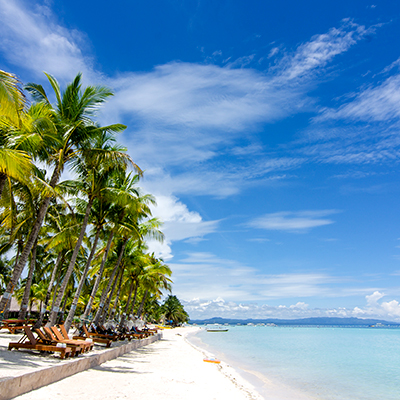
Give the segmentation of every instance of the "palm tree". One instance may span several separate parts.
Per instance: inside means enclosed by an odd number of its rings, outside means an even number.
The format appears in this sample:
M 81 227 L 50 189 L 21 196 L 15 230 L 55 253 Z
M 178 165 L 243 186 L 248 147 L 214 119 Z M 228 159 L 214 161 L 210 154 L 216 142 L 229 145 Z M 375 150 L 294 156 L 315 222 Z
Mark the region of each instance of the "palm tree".
M 25 96 L 21 88 L 21 84 L 17 77 L 10 73 L 0 70 L 0 166 L 0 199 L 8 176 L 18 180 L 22 180 L 32 172 L 32 164 L 29 155 L 25 152 L 15 148 L 12 132 L 21 127 L 22 117 L 27 104 Z
M 76 243 L 76 255 L 79 250 L 88 221 L 89 215 L 94 201 L 101 198 L 112 199 L 110 192 L 108 185 L 110 180 L 110 174 L 118 170 L 125 171 L 129 163 L 138 169 L 127 154 L 123 153 L 127 150 L 113 144 L 116 139 L 105 131 L 100 131 L 95 139 L 94 147 L 85 148 L 82 152 L 83 158 L 77 158 L 74 168 L 79 174 L 79 179 L 74 182 L 75 190 L 79 193 L 85 195 L 88 199 L 85 215 L 85 219 L 81 231 L 81 241 Z M 87 262 L 87 266 L 82 276 L 81 281 L 75 294 L 73 303 L 65 323 L 67 330 L 70 327 L 78 301 L 90 264 Z M 49 323 L 54 323 L 57 313 L 50 314 Z M 72 272 L 74 259 L 72 255 L 68 271 Z M 61 290 L 54 306 L 58 307 L 57 301 L 61 301 L 63 294 Z M 96 234 L 97 239 L 95 245 L 97 245 L 97 241 L 101 231 L 99 229 Z M 68 274 L 64 279 L 68 279 Z M 113 199 L 115 201 L 119 199 Z
M 117 239 L 122 236 L 120 243 L 119 256 L 114 268 L 109 279 L 108 284 L 101 294 L 99 306 L 95 318 L 97 324 L 102 314 L 106 298 L 119 267 L 125 248 L 129 239 L 135 238 L 135 240 L 140 236 L 136 224 L 136 219 L 139 201 L 138 202 L 139 194 L 136 184 L 139 178 L 138 174 L 134 176 L 130 174 L 121 173 L 117 173 L 113 175 L 114 183 L 110 187 L 109 191 L 113 198 L 119 202 L 113 206 L 113 211 L 110 215 L 113 223 L 113 227 L 110 231 L 105 251 L 103 254 L 102 260 L 90 298 L 89 302 L 82 317 L 83 320 L 87 320 L 92 308 L 94 299 L 96 295 L 102 278 L 105 265 L 114 235 L 118 233 Z
M 170 295 L 166 300 L 162 306 L 163 314 L 167 321 L 173 325 L 177 325 L 177 324 L 189 321 L 189 316 L 185 310 L 183 306 L 179 300 L 176 296 Z
M 130 312 L 133 307 L 135 303 L 139 284 L 139 278 L 149 261 L 149 258 L 147 254 L 144 254 L 139 241 L 139 243 L 131 243 L 124 255 L 124 266 L 126 269 L 126 275 L 125 282 L 129 287 L 127 299 L 125 306 L 124 313 L 123 313 L 119 324 L 121 328 L 123 327 L 125 322 L 126 316 L 130 314 Z M 134 297 L 133 301 L 131 301 L 133 290 L 134 292 Z
M 162 294 L 162 289 L 166 290 L 171 291 L 171 280 L 169 277 L 171 276 L 172 272 L 170 268 L 160 260 L 156 259 L 153 254 L 149 257 L 150 261 L 141 278 L 141 285 L 143 286 L 144 292 L 141 303 L 137 312 L 139 318 L 142 314 L 146 298 L 149 293 L 152 293 L 156 298 L 160 298 Z
M 22 113 L 26 105 L 26 98 L 21 88 L 21 83 L 17 77 L 13 74 L 0 70 L 0 101 L 1 107 L 0 111 L 1 115 L 11 121 L 16 126 L 20 124 L 21 113 Z
M 55 93 L 56 99 L 56 106 L 52 106 L 45 91 L 41 85 L 33 84 L 28 84 L 26 88 L 37 102 L 52 108 L 53 113 L 52 118 L 57 131 L 57 141 L 52 140 L 48 142 L 48 146 L 43 148 L 40 155 L 49 165 L 54 167 L 49 183 L 49 187 L 54 189 L 65 166 L 76 157 L 76 153 L 84 142 L 100 130 L 121 130 L 125 126 L 117 125 L 101 128 L 97 127 L 91 118 L 99 107 L 112 93 L 109 89 L 102 87 L 88 86 L 82 92 L 81 83 L 81 74 L 79 73 L 72 83 L 68 85 L 63 94 L 56 79 L 50 75 L 46 74 Z M 32 248 L 38 236 L 46 214 L 52 195 L 48 194 L 43 200 L 39 209 L 37 217 L 17 263 L 13 271 L 12 277 L 0 302 L 0 314 L 8 302 L 25 266 Z

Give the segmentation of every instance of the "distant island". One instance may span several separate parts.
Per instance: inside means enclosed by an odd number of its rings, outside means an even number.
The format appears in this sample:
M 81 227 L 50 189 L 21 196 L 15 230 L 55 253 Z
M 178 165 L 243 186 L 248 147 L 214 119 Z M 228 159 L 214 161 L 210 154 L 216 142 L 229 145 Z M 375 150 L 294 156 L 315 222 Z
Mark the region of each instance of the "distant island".
M 233 319 L 217 317 L 212 317 L 214 318 L 199 320 L 190 320 L 189 324 L 217 324 L 242 325 L 255 324 L 253 325 L 262 324 L 273 324 L 281 326 L 294 326 L 292 325 L 301 326 L 356 326 L 395 327 L 400 328 L 400 323 L 386 321 L 384 320 L 372 319 L 350 318 L 324 317 L 318 317 L 298 319 L 275 319 L 271 318 L 265 319 Z

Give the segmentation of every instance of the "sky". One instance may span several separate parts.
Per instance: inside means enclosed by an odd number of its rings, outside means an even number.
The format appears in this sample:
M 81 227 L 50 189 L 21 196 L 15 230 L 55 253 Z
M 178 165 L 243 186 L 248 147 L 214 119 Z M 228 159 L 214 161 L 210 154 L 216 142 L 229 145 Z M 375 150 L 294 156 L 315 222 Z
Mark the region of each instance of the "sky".
M 129 127 L 118 139 L 145 173 L 140 185 L 144 192 L 156 195 L 158 205 L 152 212 L 164 222 L 165 243 L 150 243 L 150 248 L 173 269 L 173 291 L 181 300 L 192 319 L 216 317 L 237 318 L 298 318 L 319 316 L 377 318 L 400 322 L 400 170 L 400 1 L 337 0 L 333 1 L 200 0 L 118 1 L 0 0 L 0 69 L 15 73 L 24 82 L 40 83 L 50 90 L 43 71 L 50 73 L 64 86 L 82 71 L 84 84 L 107 85 L 116 93 L 98 116 L 100 124 L 123 123 Z

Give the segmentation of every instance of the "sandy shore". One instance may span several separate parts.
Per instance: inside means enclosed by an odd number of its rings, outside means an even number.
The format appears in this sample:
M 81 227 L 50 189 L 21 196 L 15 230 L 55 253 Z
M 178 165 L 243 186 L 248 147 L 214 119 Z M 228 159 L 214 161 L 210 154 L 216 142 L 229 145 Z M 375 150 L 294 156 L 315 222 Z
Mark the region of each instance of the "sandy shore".
M 205 354 L 187 342 L 185 336 L 197 328 L 189 327 L 163 331 L 163 339 L 157 342 L 131 352 L 93 368 L 64 379 L 16 398 L 20 400 L 43 400 L 43 398 L 62 399 L 70 399 L 83 398 L 94 400 L 128 399 L 135 398 L 143 400 L 158 399 L 188 399 L 192 400 L 199 399 L 262 400 L 261 396 L 257 393 L 252 385 L 236 373 L 233 368 L 223 362 L 219 365 L 207 363 L 203 361 Z M 13 363 L 13 375 L 19 372 L 18 363 Z M 9 369 L 7 375 L 12 375 Z

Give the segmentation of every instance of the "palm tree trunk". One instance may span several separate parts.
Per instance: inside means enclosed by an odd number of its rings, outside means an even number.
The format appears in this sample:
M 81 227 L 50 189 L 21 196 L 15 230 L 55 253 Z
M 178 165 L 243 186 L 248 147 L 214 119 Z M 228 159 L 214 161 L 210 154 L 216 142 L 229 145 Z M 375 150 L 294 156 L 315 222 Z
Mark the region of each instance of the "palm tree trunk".
M 28 257 L 37 239 L 46 214 L 48 208 L 51 200 L 51 196 L 47 196 L 49 197 L 45 197 L 39 209 L 37 217 L 31 232 L 27 240 L 24 248 L 19 259 L 18 263 L 14 268 L 12 277 L 9 282 L 0 302 L 0 315 L 6 307 L 9 300 L 12 296 L 14 290 L 19 280 L 28 259 Z M 57 164 L 55 168 L 49 185 L 54 188 L 58 181 L 60 173 L 59 164 Z
M 60 315 L 63 316 L 65 312 L 66 307 L 68 299 L 69 291 L 66 291 L 64 298 L 63 303 L 60 308 L 61 308 L 61 310 Z M 57 319 L 56 321 L 53 323 L 56 323 Z
M 1 200 L 2 193 L 4 189 L 6 181 L 7 181 L 7 175 L 4 173 L 0 173 L 0 198 Z
M 110 314 L 109 319 L 112 320 L 114 319 L 115 313 L 117 308 L 118 300 L 119 302 L 119 297 L 121 292 L 123 276 L 123 270 L 122 268 L 121 273 L 120 279 L 119 281 L 117 294 L 114 302 L 114 306 Z
M 25 319 L 26 314 L 28 307 L 31 286 L 36 263 L 37 245 L 37 239 L 32 250 L 30 267 L 29 270 L 26 283 L 22 301 L 18 317 L 18 319 Z
M 58 314 L 59 308 L 67 286 L 71 275 L 75 266 L 75 264 L 86 230 L 88 224 L 89 216 L 92 206 L 94 198 L 90 198 L 86 208 L 85 214 L 80 233 L 79 237 L 76 244 L 65 276 L 56 299 L 55 304 L 52 305 L 52 310 L 51 310 L 48 323 L 45 325 L 50 326 L 54 325 Z
M 146 299 L 148 293 L 148 289 L 146 289 L 145 293 L 144 293 L 142 301 L 138 310 L 137 316 L 140 317 L 142 313 L 144 305 L 144 303 Z
M 120 324 L 119 322 L 119 327 L 120 329 L 123 328 L 125 321 L 128 309 L 129 309 L 131 298 L 133 292 L 134 286 L 135 281 L 132 279 L 130 286 L 129 293 L 127 301 L 125 308 L 125 310 L 121 317 Z
M 62 262 L 58 272 L 58 277 L 57 275 L 56 283 L 54 287 L 54 290 L 51 304 L 54 304 L 57 296 L 58 290 L 60 284 L 62 272 L 62 268 L 63 262 Z
M 8 300 L 5 303 L 4 308 L 0 309 L 0 322 L 3 318 L 6 319 L 8 318 L 8 314 L 11 302 L 11 297 L 13 296 L 10 296 Z M 23 244 L 21 239 L 19 239 L 17 245 L 17 253 L 15 258 L 14 269 L 18 262 L 19 259 Z
M 120 275 L 120 271 L 119 269 L 116 275 L 112 286 L 111 291 L 108 297 L 107 298 L 104 308 L 103 315 L 103 317 L 105 320 L 108 313 L 110 304 L 112 300 L 118 279 Z M 121 272 L 123 269 L 122 267 Z
M 139 284 L 138 286 L 138 281 L 136 278 L 135 283 L 136 281 L 135 287 L 134 296 L 129 309 L 129 314 L 133 313 L 134 307 L 136 300 L 138 288 Z
M 85 311 L 82 317 L 81 317 L 83 321 L 86 321 L 92 309 L 94 299 L 97 293 L 98 288 L 100 284 L 100 280 L 101 280 L 105 265 L 106 260 L 108 256 L 114 234 L 114 231 L 112 231 L 109 236 L 105 251 L 103 255 L 102 260 L 99 271 L 96 278 L 94 286 L 93 286 L 89 301 L 85 309 Z
M 68 332 L 72 323 L 73 318 L 75 314 L 76 307 L 78 303 L 80 295 L 84 285 L 86 278 L 88 272 L 96 249 L 100 234 L 101 229 L 98 227 L 92 248 L 84 270 L 82 275 L 77 289 L 75 293 L 74 297 L 69 313 L 65 322 L 65 326 Z
M 118 269 L 121 262 L 122 258 L 128 239 L 124 239 L 123 245 L 122 245 L 118 259 L 116 266 L 115 266 L 106 288 L 102 293 L 98 310 L 97 311 L 94 319 L 94 323 L 97 325 L 102 315 L 105 300 L 107 295 L 109 291 L 115 275 Z
M 63 252 L 59 252 L 56 262 L 53 268 L 50 280 L 46 294 L 46 295 L 44 303 L 41 303 L 40 311 L 40 315 L 34 326 L 37 329 L 41 327 L 43 322 L 44 315 L 46 311 L 48 303 L 50 299 L 51 294 L 59 265 L 63 259 Z

